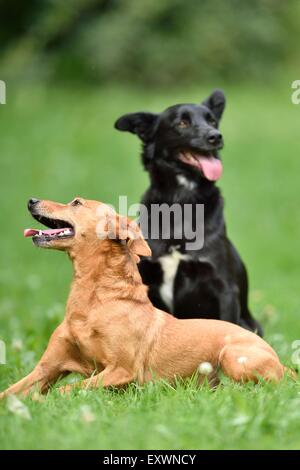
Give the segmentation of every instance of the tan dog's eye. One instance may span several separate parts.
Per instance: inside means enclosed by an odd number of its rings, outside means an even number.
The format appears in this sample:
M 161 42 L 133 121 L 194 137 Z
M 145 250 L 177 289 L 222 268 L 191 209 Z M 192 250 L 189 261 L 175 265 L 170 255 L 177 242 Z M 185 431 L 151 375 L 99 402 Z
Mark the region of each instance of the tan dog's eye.
M 82 202 L 78 199 L 74 199 L 76 200 L 72 201 L 71 205 L 74 206 L 82 205 Z
M 185 128 L 189 127 L 189 122 L 186 120 L 182 119 L 182 121 L 181 119 L 178 125 L 179 128 Z

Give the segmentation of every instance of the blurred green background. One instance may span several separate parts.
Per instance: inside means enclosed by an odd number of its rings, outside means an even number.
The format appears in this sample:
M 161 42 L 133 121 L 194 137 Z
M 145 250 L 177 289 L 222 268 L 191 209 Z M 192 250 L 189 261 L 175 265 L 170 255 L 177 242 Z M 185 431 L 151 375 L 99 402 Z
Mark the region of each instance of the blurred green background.
M 197 0 L 71 0 L 64 2 L 57 0 L 34 0 L 23 2 L 16 0 L 1 1 L 0 40 L 1 54 L 0 69 L 4 79 L 14 79 L 18 76 L 25 80 L 39 79 L 100 84 L 112 83 L 121 84 L 127 83 L 146 86 L 171 86 L 186 85 L 201 81 L 229 80 L 236 82 L 243 80 L 272 80 L 276 74 L 294 66 L 299 57 L 297 47 L 300 31 L 300 3 L 296 0 L 285 2 L 281 0 Z
M 160 111 L 177 102 L 200 102 L 216 87 L 223 87 L 227 98 L 227 106 L 221 126 L 225 138 L 224 175 L 219 183 L 224 195 L 228 231 L 246 263 L 250 279 L 250 304 L 255 315 L 264 325 L 266 336 L 285 362 L 291 364 L 292 342 L 300 337 L 300 301 L 299 297 L 300 255 L 299 245 L 300 207 L 299 187 L 300 155 L 299 127 L 300 107 L 291 103 L 291 82 L 300 78 L 299 62 L 300 6 L 299 1 L 263 0 L 244 1 L 230 0 L 130 0 L 15 1 L 0 1 L 0 79 L 5 80 L 7 89 L 6 105 L 0 105 L 0 212 L 1 216 L 0 299 L 0 338 L 7 344 L 7 366 L 0 365 L 0 390 L 30 371 L 45 348 L 50 334 L 61 320 L 71 277 L 71 266 L 65 254 L 33 248 L 31 241 L 22 237 L 23 228 L 37 225 L 27 213 L 26 202 L 30 196 L 67 202 L 77 195 L 117 204 L 119 195 L 127 195 L 130 203 L 138 202 L 149 182 L 139 160 L 140 145 L 136 137 L 113 130 L 113 123 L 123 113 L 140 110 Z M 87 433 L 76 413 L 85 397 L 77 397 L 74 403 L 55 396 L 41 404 L 28 402 L 34 420 L 23 423 L 0 405 L 0 448 L 111 448 L 189 448 L 299 448 L 300 398 L 296 384 L 252 389 L 227 388 L 214 395 L 184 391 L 170 396 L 162 390 L 118 397 L 102 394 L 100 404 L 94 391 L 88 400 L 98 417 Z

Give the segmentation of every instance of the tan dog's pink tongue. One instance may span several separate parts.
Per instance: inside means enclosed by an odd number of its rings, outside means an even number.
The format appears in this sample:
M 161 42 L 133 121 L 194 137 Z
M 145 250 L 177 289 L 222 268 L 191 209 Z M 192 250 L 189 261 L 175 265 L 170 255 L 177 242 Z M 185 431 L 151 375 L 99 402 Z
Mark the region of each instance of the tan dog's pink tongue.
M 198 157 L 199 165 L 200 166 L 203 173 L 206 178 L 211 181 L 216 181 L 221 177 L 223 168 L 222 166 L 222 162 L 218 159 L 214 157 L 204 157 L 200 156 L 202 157 Z
M 61 228 L 59 229 L 40 230 L 32 229 L 25 229 L 24 232 L 24 237 L 31 237 L 38 234 L 49 235 L 51 235 L 62 232 L 66 229 Z

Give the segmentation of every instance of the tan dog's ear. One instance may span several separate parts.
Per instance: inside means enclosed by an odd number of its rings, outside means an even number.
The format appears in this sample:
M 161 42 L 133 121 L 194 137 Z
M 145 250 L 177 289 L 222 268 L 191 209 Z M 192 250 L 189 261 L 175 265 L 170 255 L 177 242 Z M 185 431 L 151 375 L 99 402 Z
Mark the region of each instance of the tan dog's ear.
M 148 244 L 145 240 L 139 227 L 135 222 L 131 220 L 126 217 L 119 216 L 119 239 L 123 240 L 127 240 L 127 245 L 132 253 L 138 256 L 151 256 L 151 250 Z
M 139 256 L 151 256 L 151 250 L 148 244 L 144 238 L 138 224 L 126 217 L 115 213 L 110 215 L 108 220 L 109 234 L 109 238 L 119 240 L 125 240 L 128 248 L 131 252 L 133 254 L 137 256 L 137 261 L 139 261 Z
M 151 256 L 152 253 L 150 248 L 148 244 L 144 238 L 141 232 L 138 238 L 132 239 L 131 239 L 129 235 L 127 244 L 128 248 L 132 251 L 132 253 L 138 256 Z

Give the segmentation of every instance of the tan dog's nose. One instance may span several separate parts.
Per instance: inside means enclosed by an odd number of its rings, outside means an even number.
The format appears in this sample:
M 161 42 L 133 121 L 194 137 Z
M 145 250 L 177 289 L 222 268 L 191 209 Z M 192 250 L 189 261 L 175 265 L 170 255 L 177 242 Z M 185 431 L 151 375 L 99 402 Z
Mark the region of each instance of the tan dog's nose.
M 40 200 L 35 198 L 30 198 L 27 204 L 27 206 L 29 210 L 30 212 L 36 204 L 40 202 Z

